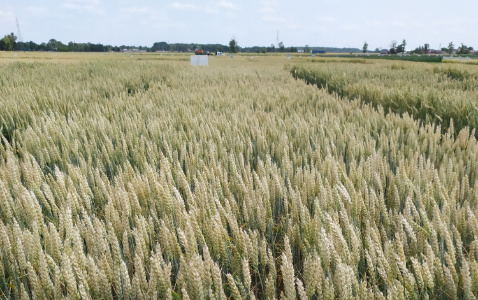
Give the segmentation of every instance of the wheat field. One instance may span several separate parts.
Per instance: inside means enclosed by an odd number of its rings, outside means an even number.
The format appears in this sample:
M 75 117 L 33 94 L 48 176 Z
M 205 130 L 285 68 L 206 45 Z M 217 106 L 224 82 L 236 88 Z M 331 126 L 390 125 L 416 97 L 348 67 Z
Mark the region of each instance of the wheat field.
M 145 55 L 29 53 L 0 53 L 0 297 L 8 299 L 415 299 L 475 299 L 478 295 L 478 144 L 474 133 L 467 125 L 457 132 L 452 126 L 445 128 L 413 117 L 412 113 L 399 114 L 359 99 L 348 99 L 293 78 L 290 71 L 296 61 L 280 57 L 213 57 L 207 67 L 190 67 L 188 56 L 149 54 Z M 431 68 L 435 65 L 392 62 L 396 65 Z M 364 65 L 371 73 L 379 62 Z M 327 64 L 340 70 L 342 61 Z
M 324 60 L 311 60 L 305 64 L 296 64 L 290 70 L 293 77 L 302 79 L 310 84 L 316 85 L 340 96 L 352 99 L 359 99 L 364 102 L 383 107 L 385 111 L 390 110 L 399 114 L 407 113 L 416 119 L 435 124 L 447 128 L 451 127 L 452 120 L 456 135 L 465 127 L 478 128 L 478 69 L 476 65 L 441 63 L 419 63 L 403 62 L 399 63 L 386 61 L 371 63 L 365 59 L 345 60 L 341 59 L 331 64 Z

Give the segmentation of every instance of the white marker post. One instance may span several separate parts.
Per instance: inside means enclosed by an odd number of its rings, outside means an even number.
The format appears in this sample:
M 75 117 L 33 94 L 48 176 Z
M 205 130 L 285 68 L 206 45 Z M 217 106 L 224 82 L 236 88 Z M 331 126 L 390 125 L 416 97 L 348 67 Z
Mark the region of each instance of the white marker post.
M 194 66 L 208 66 L 208 56 L 206 55 L 192 55 L 190 58 L 191 65 Z

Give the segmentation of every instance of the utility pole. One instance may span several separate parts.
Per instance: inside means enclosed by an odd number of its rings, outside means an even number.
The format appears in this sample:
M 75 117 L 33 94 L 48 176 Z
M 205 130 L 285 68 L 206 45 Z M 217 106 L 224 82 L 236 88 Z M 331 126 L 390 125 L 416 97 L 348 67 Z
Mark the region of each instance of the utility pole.
M 16 17 L 17 34 L 17 43 L 21 43 L 20 50 L 24 50 L 23 38 L 22 37 L 20 30 L 19 22 L 18 21 L 18 17 Z

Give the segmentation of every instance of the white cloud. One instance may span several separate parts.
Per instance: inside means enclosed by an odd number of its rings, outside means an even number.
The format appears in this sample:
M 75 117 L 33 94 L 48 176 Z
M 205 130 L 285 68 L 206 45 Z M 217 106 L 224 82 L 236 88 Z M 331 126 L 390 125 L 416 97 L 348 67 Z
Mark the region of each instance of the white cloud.
M 261 12 L 270 14 L 271 13 L 275 13 L 276 11 L 276 9 L 269 7 L 263 7 L 261 10 Z
M 14 22 L 15 20 L 15 16 L 13 12 L 8 10 L 0 10 L 0 23 L 7 23 Z
M 202 9 L 203 12 L 211 14 L 218 14 L 222 12 L 218 9 L 214 7 L 207 6 Z
M 239 6 L 227 1 L 220 1 L 219 3 L 219 7 L 231 9 L 236 10 L 240 9 L 240 7 Z
M 282 28 L 293 29 L 298 29 L 302 27 L 303 26 L 299 23 L 293 18 L 278 16 L 265 15 L 261 19 L 267 22 L 279 24 Z
M 337 23 L 337 19 L 336 19 L 333 17 L 327 16 L 323 16 L 325 17 L 316 17 L 315 19 L 319 22 L 329 24 L 333 23 Z
M 66 0 L 63 4 L 62 6 L 68 9 L 79 11 L 87 11 L 91 12 L 92 11 L 97 12 L 101 12 L 101 5 L 100 0 Z
M 32 6 L 27 6 L 29 7 L 25 7 L 25 11 L 28 13 L 32 15 L 39 16 L 43 16 L 47 14 L 48 10 L 44 7 Z
M 267 14 L 274 13 L 277 11 L 278 3 L 277 1 L 273 0 L 264 0 L 259 3 L 261 3 L 261 7 L 260 11 Z
M 182 29 L 182 30 L 187 28 L 189 27 L 185 24 L 181 22 L 157 22 L 153 24 L 149 26 L 151 26 L 156 29 Z
M 340 25 L 340 28 L 346 31 L 359 32 L 360 30 L 360 26 L 356 24 L 350 23 L 344 23 Z
M 270 15 L 264 15 L 262 18 L 264 21 L 280 23 L 285 23 L 288 21 L 285 18 L 272 16 Z
M 148 14 L 152 12 L 151 9 L 144 7 L 125 7 L 127 8 L 122 8 L 121 11 L 130 14 Z
M 132 21 L 136 24 L 141 24 L 150 26 L 159 22 L 163 23 L 166 22 L 171 22 L 168 16 L 163 11 L 152 8 L 140 6 L 132 6 L 128 7 L 120 8 L 118 14 L 114 16 L 115 21 L 124 24 L 131 24 Z
M 275 23 L 274 26 L 279 25 L 283 28 L 294 29 L 301 27 L 294 17 L 291 17 L 288 12 L 281 12 L 278 1 L 274 0 L 264 0 L 260 2 L 261 6 L 260 12 L 262 13 L 262 20 L 269 23 Z
M 204 3 L 201 5 L 197 5 L 189 3 L 172 2 L 168 7 L 178 10 L 191 10 L 198 11 L 210 14 L 219 14 L 224 13 L 224 10 L 232 11 L 233 10 L 239 10 L 240 8 L 239 6 L 227 1 L 221 1 L 216 4 Z
M 195 5 L 191 4 L 185 4 L 177 2 L 173 2 L 170 6 L 172 8 L 182 10 L 193 10 L 197 8 Z

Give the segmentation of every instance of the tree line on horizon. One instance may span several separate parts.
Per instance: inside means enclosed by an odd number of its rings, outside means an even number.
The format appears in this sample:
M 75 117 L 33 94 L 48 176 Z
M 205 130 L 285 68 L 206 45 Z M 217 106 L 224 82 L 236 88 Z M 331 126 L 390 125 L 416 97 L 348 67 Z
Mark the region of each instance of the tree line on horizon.
M 369 52 L 368 47 L 368 43 L 364 42 L 362 50 L 355 48 L 311 47 L 305 44 L 305 47 L 285 47 L 283 42 L 280 42 L 277 47 L 273 44 L 266 46 L 240 47 L 235 39 L 231 39 L 229 45 L 215 44 L 179 43 L 155 42 L 152 47 L 142 46 L 132 46 L 124 45 L 118 46 L 106 45 L 99 43 L 81 43 L 71 42 L 65 44 L 55 39 L 50 39 L 47 43 L 43 42 L 39 44 L 32 41 L 26 42 L 19 42 L 13 32 L 4 36 L 0 41 L 0 51 L 47 51 L 70 52 L 119 52 L 123 49 L 129 50 L 134 49 L 143 50 L 149 52 L 158 52 L 162 51 L 169 52 L 192 52 L 196 50 L 201 50 L 212 53 L 219 52 L 228 52 L 235 53 L 239 52 L 254 53 L 289 52 L 293 53 L 303 49 L 303 53 L 308 53 L 312 50 L 323 50 L 329 53 L 333 52 L 348 53 Z M 445 53 L 452 54 L 456 51 L 456 54 L 467 55 L 475 48 L 462 44 L 456 50 L 454 44 L 451 41 L 448 46 L 439 50 Z M 390 54 L 396 54 L 405 52 L 406 41 L 405 40 L 400 44 L 393 40 L 390 45 Z M 431 47 L 426 43 L 409 52 L 411 54 L 428 54 Z M 378 48 L 374 52 L 381 52 Z
M 344 48 L 322 47 L 310 47 L 306 44 L 305 47 L 285 47 L 284 43 L 280 42 L 277 46 L 273 44 L 269 46 L 263 46 L 243 47 L 239 46 L 236 40 L 232 39 L 228 45 L 216 44 L 180 43 L 155 42 L 151 47 L 143 46 L 132 46 L 124 45 L 118 46 L 106 45 L 99 43 L 81 43 L 71 42 L 65 44 L 55 39 L 51 39 L 47 42 L 43 42 L 39 44 L 32 41 L 26 42 L 17 41 L 17 36 L 13 33 L 4 36 L 0 41 L 0 51 L 47 51 L 70 52 L 119 52 L 124 49 L 130 50 L 133 49 L 143 50 L 149 52 L 158 52 L 162 51 L 169 52 L 192 52 L 196 50 L 201 50 L 212 53 L 219 52 L 230 52 L 234 53 L 238 52 L 255 53 L 288 52 L 298 52 L 300 49 L 307 53 L 313 50 L 322 50 L 329 52 L 356 53 L 361 51 L 357 48 Z M 235 41 L 234 42 L 231 48 L 231 41 Z
M 439 50 L 442 53 L 454 54 L 455 53 L 461 55 L 469 55 L 474 49 L 473 47 L 465 45 L 461 42 L 461 46 L 456 49 L 454 44 L 451 40 L 447 47 L 443 47 Z M 390 54 L 394 54 L 405 53 L 406 45 L 406 40 L 404 39 L 401 44 L 398 44 L 396 40 L 392 40 L 390 44 L 390 50 L 376 48 L 374 52 L 376 53 L 380 53 L 385 50 Z M 433 53 L 440 53 L 436 51 L 438 50 L 431 50 L 429 43 L 425 43 L 422 47 L 422 44 L 413 50 L 409 51 L 410 54 L 418 54 L 416 55 L 425 54 L 430 54 L 430 50 Z M 365 40 L 362 50 L 364 54 L 369 52 L 368 48 L 368 44 Z

